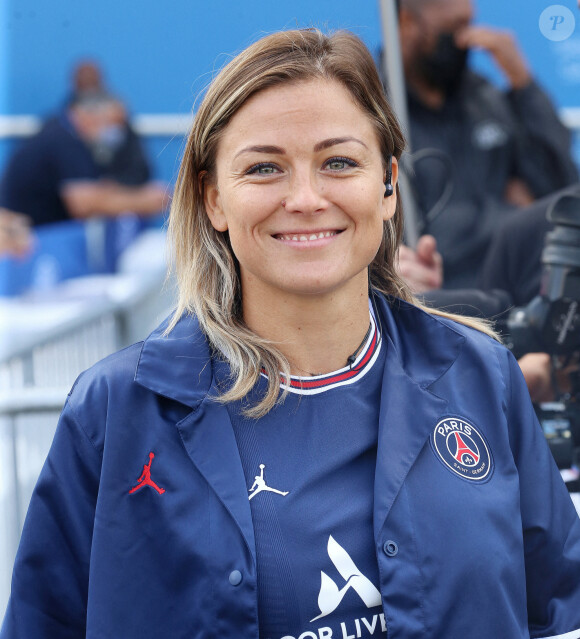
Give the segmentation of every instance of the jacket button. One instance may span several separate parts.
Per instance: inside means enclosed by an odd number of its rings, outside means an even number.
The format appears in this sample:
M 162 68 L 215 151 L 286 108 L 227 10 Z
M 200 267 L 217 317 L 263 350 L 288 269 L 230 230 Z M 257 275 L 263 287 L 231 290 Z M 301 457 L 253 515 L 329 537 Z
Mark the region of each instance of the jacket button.
M 238 586 L 242 581 L 243 577 L 242 578 L 242 574 L 239 570 L 235 570 L 231 572 L 229 576 L 229 580 L 230 584 L 234 586 Z
M 393 557 L 397 555 L 398 553 L 398 547 L 397 543 L 391 540 L 389 540 L 384 543 L 383 548 L 383 549 L 385 553 L 388 557 Z

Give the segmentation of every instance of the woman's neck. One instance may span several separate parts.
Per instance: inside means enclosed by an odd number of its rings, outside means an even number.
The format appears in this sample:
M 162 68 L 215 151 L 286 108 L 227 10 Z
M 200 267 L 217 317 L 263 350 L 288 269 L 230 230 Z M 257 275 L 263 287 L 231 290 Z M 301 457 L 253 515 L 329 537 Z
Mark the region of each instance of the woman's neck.
M 293 375 L 302 376 L 324 374 L 346 367 L 348 358 L 358 350 L 369 328 L 368 290 L 365 272 L 364 278 L 340 290 L 321 295 L 284 295 L 268 296 L 250 287 L 250 293 L 243 297 L 244 319 L 249 328 L 262 337 L 271 340 L 288 359 Z

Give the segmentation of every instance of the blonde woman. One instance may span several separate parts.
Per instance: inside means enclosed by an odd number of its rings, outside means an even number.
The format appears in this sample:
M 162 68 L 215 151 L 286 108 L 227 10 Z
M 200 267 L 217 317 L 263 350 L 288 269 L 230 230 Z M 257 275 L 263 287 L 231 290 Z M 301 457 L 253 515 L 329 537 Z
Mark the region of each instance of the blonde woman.
M 170 221 L 180 292 L 177 313 L 146 340 L 111 357 L 79 377 L 65 407 L 49 457 L 32 500 L 15 567 L 12 596 L 0 637 L 4 638 L 176 638 L 351 639 L 360 637 L 513 639 L 580 636 L 580 523 L 541 434 L 516 362 L 482 325 L 469 326 L 418 307 L 393 268 L 402 222 L 396 169 L 404 141 L 365 46 L 352 34 L 304 30 L 268 35 L 233 59 L 214 80 L 198 110 L 182 162 Z

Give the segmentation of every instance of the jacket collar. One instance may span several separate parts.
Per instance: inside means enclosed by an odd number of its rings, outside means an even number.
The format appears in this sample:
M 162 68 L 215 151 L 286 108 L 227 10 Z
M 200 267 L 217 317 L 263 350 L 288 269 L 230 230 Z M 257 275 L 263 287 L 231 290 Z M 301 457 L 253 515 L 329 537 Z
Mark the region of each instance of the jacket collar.
M 393 297 L 376 296 L 377 304 L 381 321 L 381 332 L 388 342 L 387 347 L 398 363 L 405 375 L 422 388 L 427 388 L 443 376 L 457 358 L 465 341 L 465 337 L 448 321 L 427 312 L 413 305 Z
M 136 382 L 160 395 L 173 399 L 192 408 L 196 408 L 206 395 L 212 382 L 211 350 L 195 316 L 183 315 L 169 335 L 164 334 L 169 322 L 169 317 L 147 338 L 143 344 L 135 376 Z M 376 295 L 382 333 L 404 373 L 420 387 L 426 388 L 439 379 L 455 361 L 466 339 L 449 323 L 397 298 L 386 298 L 381 295 Z
M 196 318 L 188 314 L 182 316 L 172 331 L 168 335 L 164 334 L 172 317 L 167 318 L 143 343 L 134 379 L 140 385 L 160 395 L 177 401 L 191 408 L 196 408 L 208 393 L 212 380 L 211 352 L 207 341 Z

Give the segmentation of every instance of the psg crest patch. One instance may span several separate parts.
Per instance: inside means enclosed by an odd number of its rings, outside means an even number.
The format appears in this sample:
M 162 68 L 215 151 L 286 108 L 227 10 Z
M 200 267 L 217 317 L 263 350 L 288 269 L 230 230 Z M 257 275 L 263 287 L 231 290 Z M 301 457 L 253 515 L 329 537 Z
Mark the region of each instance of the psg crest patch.
M 490 478 L 493 468 L 493 461 L 487 442 L 479 431 L 463 418 L 449 417 L 438 422 L 432 434 L 432 445 L 437 456 L 449 470 L 467 480 L 478 482 Z

